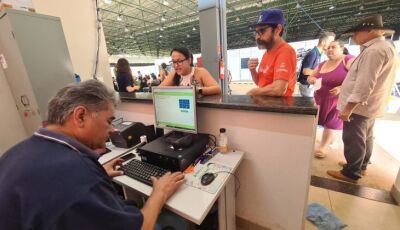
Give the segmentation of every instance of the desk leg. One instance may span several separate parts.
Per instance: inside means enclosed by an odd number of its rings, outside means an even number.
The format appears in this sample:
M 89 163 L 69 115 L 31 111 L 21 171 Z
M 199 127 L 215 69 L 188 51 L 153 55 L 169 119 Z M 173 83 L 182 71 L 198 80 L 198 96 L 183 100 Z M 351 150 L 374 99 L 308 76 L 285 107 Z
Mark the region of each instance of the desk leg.
M 218 210 L 219 230 L 236 230 L 236 224 L 235 219 L 236 221 L 235 210 L 235 181 L 233 177 L 231 177 L 226 185 L 224 189 L 221 193 L 218 199 Z

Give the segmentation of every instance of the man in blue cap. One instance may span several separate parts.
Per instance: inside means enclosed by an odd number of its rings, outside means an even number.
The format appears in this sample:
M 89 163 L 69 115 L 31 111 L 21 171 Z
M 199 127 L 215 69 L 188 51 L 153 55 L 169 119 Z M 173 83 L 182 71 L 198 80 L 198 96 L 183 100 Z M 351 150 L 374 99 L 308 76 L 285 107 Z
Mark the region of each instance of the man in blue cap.
M 258 46 L 267 50 L 264 54 L 257 71 L 257 67 L 259 63 L 257 58 L 251 58 L 248 63 L 248 67 L 251 73 L 253 81 L 259 86 L 250 90 L 247 94 L 251 96 L 256 95 L 283 96 L 292 96 L 295 87 L 296 79 L 296 55 L 295 51 L 282 37 L 284 31 L 285 21 L 283 13 L 280 9 L 268 9 L 261 12 L 258 20 L 255 26 L 255 36 Z

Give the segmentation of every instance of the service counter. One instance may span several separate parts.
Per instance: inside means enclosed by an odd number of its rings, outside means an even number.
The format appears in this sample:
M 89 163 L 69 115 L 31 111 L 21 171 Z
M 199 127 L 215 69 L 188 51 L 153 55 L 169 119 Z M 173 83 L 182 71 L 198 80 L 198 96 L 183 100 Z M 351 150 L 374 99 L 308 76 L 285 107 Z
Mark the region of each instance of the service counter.
M 294 97 L 269 97 L 263 96 L 251 97 L 244 95 L 228 95 L 224 96 L 210 96 L 197 99 L 197 111 L 199 132 L 213 134 L 217 136 L 220 128 L 226 128 L 230 149 L 236 149 L 245 152 L 244 158 L 236 174 L 241 181 L 236 200 L 236 215 L 245 220 L 270 229 L 302 229 L 306 211 L 311 173 L 311 162 L 315 139 L 318 110 L 312 98 Z M 121 104 L 117 106 L 116 115 L 130 121 L 138 121 L 148 124 L 154 124 L 154 114 L 151 94 L 145 93 L 120 93 Z

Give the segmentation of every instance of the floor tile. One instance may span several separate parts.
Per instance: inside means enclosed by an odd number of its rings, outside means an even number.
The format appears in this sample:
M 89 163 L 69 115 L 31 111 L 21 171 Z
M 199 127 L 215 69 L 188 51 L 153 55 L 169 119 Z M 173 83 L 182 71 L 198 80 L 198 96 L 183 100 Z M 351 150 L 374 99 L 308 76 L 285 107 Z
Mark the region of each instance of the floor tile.
M 318 203 L 323 206 L 330 210 L 331 210 L 331 206 L 329 198 L 328 190 L 326 189 L 321 188 L 312 186 L 309 186 L 309 194 L 308 203 Z M 304 229 L 307 230 L 317 230 L 318 228 L 316 226 L 306 219 L 305 218 Z
M 348 225 L 348 229 L 362 230 L 367 229 L 373 229 L 396 230 L 400 229 L 400 206 L 393 205 L 374 201 L 354 196 L 332 191 L 328 191 L 332 207 L 332 210 L 338 218 Z

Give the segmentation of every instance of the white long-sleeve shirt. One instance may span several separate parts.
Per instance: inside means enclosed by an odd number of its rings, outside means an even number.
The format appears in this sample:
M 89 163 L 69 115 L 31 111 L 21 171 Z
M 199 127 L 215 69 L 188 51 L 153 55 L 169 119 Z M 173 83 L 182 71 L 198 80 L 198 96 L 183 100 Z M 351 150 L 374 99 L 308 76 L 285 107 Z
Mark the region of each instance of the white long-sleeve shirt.
M 361 46 L 361 53 L 354 61 L 342 85 L 337 106 L 339 111 L 343 111 L 348 103 L 360 103 L 354 110 L 353 113 L 367 117 L 372 118 L 380 117 L 384 115 L 386 103 L 391 92 L 395 78 L 395 72 L 397 61 L 396 51 L 393 46 L 382 37 L 378 37 L 365 43 Z

